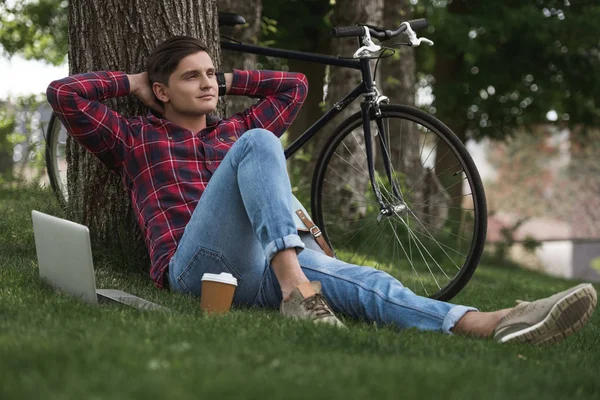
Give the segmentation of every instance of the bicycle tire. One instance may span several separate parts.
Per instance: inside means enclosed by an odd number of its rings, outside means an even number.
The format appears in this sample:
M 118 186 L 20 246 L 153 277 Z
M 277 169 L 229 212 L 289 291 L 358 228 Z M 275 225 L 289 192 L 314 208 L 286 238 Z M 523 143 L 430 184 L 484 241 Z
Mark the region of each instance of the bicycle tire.
M 61 132 L 64 128 L 61 122 L 54 113 L 52 113 L 48 125 L 48 133 L 46 138 L 45 161 L 50 184 L 58 200 L 62 207 L 66 206 L 68 199 L 66 176 L 66 169 L 64 176 L 61 175 L 61 171 L 59 167 L 59 155 L 64 152 L 59 149 L 60 143 Z
M 439 285 L 436 275 L 439 271 L 432 271 L 426 259 L 427 268 L 436 284 L 430 293 L 417 272 L 416 275 L 421 285 L 423 290 L 412 290 L 417 294 L 445 301 L 449 300 L 459 293 L 471 278 L 476 269 L 482 254 L 485 242 L 487 226 L 487 209 L 484 189 L 480 176 L 474 163 L 466 148 L 457 136 L 445 125 L 433 116 L 415 108 L 401 105 L 380 105 L 382 122 L 388 123 L 388 132 L 383 135 L 391 139 L 394 136 L 390 134 L 389 124 L 390 120 L 399 121 L 401 128 L 403 122 L 421 125 L 421 130 L 415 130 L 419 137 L 424 136 L 422 145 L 420 145 L 421 151 L 418 155 L 418 159 L 423 162 L 421 168 L 426 177 L 429 172 L 434 185 L 447 177 L 443 176 L 438 177 L 436 174 L 444 172 L 435 170 L 436 165 L 432 168 L 426 167 L 427 160 L 423 161 L 424 156 L 423 151 L 429 132 L 433 133 L 437 138 L 434 149 L 440 146 L 436 152 L 446 146 L 449 150 L 441 156 L 442 159 L 448 155 L 450 150 L 460 163 L 455 165 L 461 168 L 452 175 L 456 180 L 465 175 L 461 179 L 446 188 L 449 190 L 459 182 L 462 188 L 465 179 L 471 191 L 473 210 L 473 216 L 469 217 L 468 212 L 462 209 L 464 201 L 463 196 L 454 202 L 460 202 L 460 207 L 452 207 L 452 198 L 443 197 L 449 205 L 446 215 L 461 215 L 460 221 L 448 219 L 442 223 L 444 224 L 460 222 L 460 226 L 458 232 L 469 225 L 465 222 L 473 221 L 473 225 L 472 234 L 466 236 L 470 241 L 468 253 L 463 254 L 447 245 L 451 242 L 437 241 L 427 228 L 421 221 L 417 221 L 415 228 L 411 234 L 411 226 L 408 222 L 409 218 L 416 217 L 420 211 L 413 212 L 410 208 L 414 207 L 417 211 L 419 207 L 426 210 L 430 207 L 439 208 L 444 207 L 433 203 L 427 204 L 427 199 L 420 203 L 410 206 L 406 205 L 406 221 L 402 222 L 399 226 L 403 224 L 406 232 L 399 232 L 407 235 L 408 247 L 410 247 L 412 237 L 413 246 L 418 249 L 420 241 L 423 248 L 427 250 L 421 241 L 420 236 L 425 230 L 432 240 L 433 239 L 432 243 L 440 249 L 434 249 L 438 254 L 440 250 L 456 265 L 451 268 L 458 269 L 452 277 L 448 277 L 445 270 L 435 260 L 437 265 L 441 271 L 448 279 L 443 285 Z M 358 129 L 364 138 L 361 112 L 357 112 L 348 118 L 340 124 L 328 140 L 320 154 L 316 164 L 311 187 L 311 206 L 315 222 L 320 228 L 326 239 L 336 253 L 336 257 L 348 262 L 343 245 L 340 249 L 341 236 L 353 234 L 353 237 L 357 235 L 356 229 L 350 230 L 344 230 L 343 226 L 345 222 L 348 227 L 350 223 L 363 224 L 363 220 L 345 221 L 340 222 L 343 216 L 335 221 L 325 206 L 328 199 L 323 196 L 335 197 L 332 202 L 337 203 L 331 208 L 337 211 L 338 205 L 340 201 L 340 193 L 348 191 L 349 182 L 342 179 L 343 177 L 336 171 L 339 176 L 328 174 L 332 158 L 336 155 L 340 159 L 344 160 L 336 151 L 343 144 L 350 153 L 345 140 L 350 140 L 350 135 L 353 135 L 354 141 L 360 145 L 353 133 Z M 396 241 L 401 242 L 401 236 L 395 228 L 390 219 L 395 219 L 394 224 L 401 220 L 399 219 L 405 217 L 394 211 L 394 215 L 387 219 L 393 235 L 388 240 L 394 239 L 394 252 L 396 248 Z M 403 246 L 407 242 L 403 242 L 398 248 L 398 254 L 401 255 L 400 248 L 402 248 L 404 257 L 408 259 L 412 276 L 408 277 L 414 280 L 416 269 L 413 263 L 412 252 L 409 254 Z M 334 195 L 327 195 L 324 191 L 324 184 L 331 184 L 331 186 L 336 186 L 331 178 L 326 180 L 327 176 L 336 178 L 340 183 L 336 189 L 339 193 L 331 192 Z M 452 226 L 440 231 L 439 237 L 447 237 L 458 243 L 463 243 L 450 236 L 457 228 Z M 381 264 L 384 269 L 390 269 L 389 265 L 384 267 L 383 260 L 385 251 L 390 252 L 385 246 L 384 251 L 377 254 L 375 259 L 379 257 L 376 267 Z M 406 270 L 400 271 L 390 270 L 402 282 L 408 273 Z M 372 204 L 368 203 L 369 198 L 364 196 L 364 205 L 365 215 L 369 215 L 369 207 L 375 208 Z M 459 253 L 464 257 L 464 261 L 460 267 L 455 263 L 454 258 L 459 258 L 452 251 Z M 373 231 L 387 229 L 387 226 L 380 226 L 378 220 Z M 395 171 L 395 176 L 404 177 L 410 175 Z M 392 198 L 389 190 L 386 197 L 398 203 L 398 198 Z M 415 189 L 407 188 L 406 194 L 409 195 L 418 189 L 414 188 Z M 371 122 L 373 125 L 377 118 L 371 114 Z M 373 148 L 380 143 L 380 139 L 373 142 Z M 424 252 L 420 251 L 421 255 L 426 254 L 434 258 L 428 251 Z M 352 205 L 348 205 L 350 210 L 358 208 Z M 355 156 L 351 163 L 359 162 Z M 370 185 L 366 190 L 374 193 Z M 364 259 L 374 256 L 371 254 L 367 254 Z M 376 239 L 375 245 L 382 234 L 382 233 Z M 398 270 L 402 264 L 398 261 Z M 436 196 L 440 194 L 436 192 L 432 195 Z M 376 223 L 371 221 L 368 223 L 372 225 Z M 359 242 L 362 248 L 364 242 Z M 430 150 L 429 157 L 434 150 Z M 345 163 L 349 164 L 349 160 L 345 160 Z M 422 213 L 422 217 L 429 214 Z M 335 228 L 334 224 L 341 225 Z M 352 229 L 358 226 L 353 224 Z M 391 125 L 396 128 L 399 125 Z M 440 225 L 439 220 L 435 224 Z M 324 217 L 331 218 L 329 221 Z M 446 254 L 451 252 L 452 256 Z M 392 143 L 389 139 L 387 143 Z M 440 140 L 444 141 L 440 145 Z M 362 168 L 358 163 L 358 168 Z M 450 169 L 451 173 L 455 169 Z M 339 214 L 344 214 L 341 210 Z M 426 255 L 422 258 L 427 259 Z M 402 128 L 399 133 L 402 134 Z M 364 160 L 366 164 L 366 155 Z M 380 177 L 377 177 L 381 183 Z M 359 231 L 364 228 L 358 228 Z M 406 262 L 406 260 L 397 260 Z M 424 237 L 423 241 L 428 238 Z M 394 134 L 398 134 L 395 130 Z M 367 170 L 363 169 L 363 173 Z M 368 220 L 365 216 L 364 220 Z M 385 236 L 381 241 L 385 240 Z M 339 237 L 332 237 L 336 235 Z M 379 245 L 381 249 L 381 243 Z M 425 293 L 419 293 L 421 291 Z

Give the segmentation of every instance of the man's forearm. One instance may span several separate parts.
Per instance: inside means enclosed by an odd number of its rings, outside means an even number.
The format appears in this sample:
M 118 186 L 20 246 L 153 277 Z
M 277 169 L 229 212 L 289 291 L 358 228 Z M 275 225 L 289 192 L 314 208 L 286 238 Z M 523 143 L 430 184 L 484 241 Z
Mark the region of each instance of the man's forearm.
M 239 95 L 262 99 L 245 112 L 245 120 L 247 124 L 247 129 L 268 127 L 278 138 L 283 134 L 293 120 L 305 99 L 308 91 L 308 84 L 305 76 L 299 73 L 259 70 L 234 70 L 227 79 L 227 92 L 231 95 Z
M 144 104 L 153 109 L 161 113 L 164 113 L 164 109 L 163 105 L 158 103 L 151 87 L 147 71 L 142 73 L 127 75 L 129 81 L 129 85 L 130 89 L 129 93 L 139 98 Z
M 232 85 L 233 79 L 233 73 L 224 73 L 224 75 L 226 83 L 226 94 L 228 94 Z
M 95 155 L 109 168 L 115 169 L 121 166 L 129 150 L 130 138 L 129 124 L 128 120 L 102 103 L 105 99 L 127 95 L 131 91 L 127 75 L 122 72 L 112 71 L 96 71 L 67 77 L 50 83 L 47 90 L 47 98 L 56 115 L 74 139 Z
M 138 92 L 144 87 L 149 85 L 148 77 L 146 72 L 135 74 L 128 74 L 127 77 L 129 79 L 130 93 L 135 95 Z

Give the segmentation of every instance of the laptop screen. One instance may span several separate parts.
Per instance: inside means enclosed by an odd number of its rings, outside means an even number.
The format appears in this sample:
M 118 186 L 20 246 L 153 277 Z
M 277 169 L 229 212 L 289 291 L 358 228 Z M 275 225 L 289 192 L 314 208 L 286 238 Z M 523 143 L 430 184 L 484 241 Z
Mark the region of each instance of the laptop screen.
M 73 222 L 52 216 L 33 210 L 32 215 L 36 248 L 40 277 L 54 287 L 78 297 L 89 303 L 97 304 L 97 299 L 89 231 L 87 227 Z

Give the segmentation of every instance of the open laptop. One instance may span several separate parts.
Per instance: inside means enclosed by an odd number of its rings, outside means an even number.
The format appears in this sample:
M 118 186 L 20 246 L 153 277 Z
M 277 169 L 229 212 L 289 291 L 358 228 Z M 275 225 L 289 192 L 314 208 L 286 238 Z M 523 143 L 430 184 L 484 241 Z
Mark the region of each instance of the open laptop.
M 149 310 L 168 310 L 167 308 L 122 291 L 111 289 L 96 289 L 89 232 L 88 227 L 73 222 L 52 216 L 33 210 L 32 215 L 34 233 L 40 277 L 56 288 L 80 298 L 91 304 L 107 301 L 114 301 L 137 308 Z

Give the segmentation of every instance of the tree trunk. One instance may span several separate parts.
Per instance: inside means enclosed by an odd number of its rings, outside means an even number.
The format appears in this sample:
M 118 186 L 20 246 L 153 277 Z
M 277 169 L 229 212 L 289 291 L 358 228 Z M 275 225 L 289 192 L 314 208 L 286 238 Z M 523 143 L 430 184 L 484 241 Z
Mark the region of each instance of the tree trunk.
M 361 129 L 355 131 L 356 141 L 346 141 L 344 150 L 349 154 L 344 154 L 345 160 L 352 160 L 352 166 L 340 158 L 332 158 L 330 164 L 333 170 L 343 176 L 346 184 L 354 188 L 354 192 L 341 189 L 336 193 L 329 192 L 327 196 L 332 199 L 335 195 L 343 205 L 344 219 L 350 220 L 366 213 L 366 206 L 361 195 L 355 192 L 364 193 L 369 183 L 368 177 L 363 173 L 359 173 L 355 170 L 366 170 L 366 156 L 364 152 L 364 137 Z M 333 27 L 352 26 L 358 23 L 366 23 L 376 25 L 380 25 L 383 8 L 383 0 L 337 0 L 333 9 L 331 21 Z M 359 71 L 338 67 L 331 67 L 327 87 L 327 102 L 328 108 L 340 100 L 353 89 L 362 79 Z M 351 57 L 358 48 L 357 38 L 338 38 L 331 40 L 331 49 L 338 55 L 344 57 Z M 330 131 L 351 115 L 360 110 L 359 101 L 355 101 L 323 129 Z M 322 146 L 324 141 L 329 136 L 326 132 L 316 138 L 317 150 Z M 337 179 L 330 176 L 330 180 Z
M 422 140 L 415 124 L 410 122 L 390 121 L 390 157 L 394 168 L 404 176 L 405 185 L 411 193 L 409 201 L 413 204 L 422 204 L 424 197 L 424 189 L 415 187 L 423 178 L 425 171 L 422 165 L 421 157 L 419 153 L 421 149 L 420 144 Z M 395 49 L 395 53 L 392 57 L 381 60 L 380 72 L 381 76 L 382 93 L 389 97 L 392 104 L 415 105 L 416 63 L 414 49 L 408 46 L 402 46 Z M 387 29 L 393 29 L 403 22 L 412 19 L 411 5 L 408 0 L 385 0 L 383 19 L 383 26 Z M 401 36 L 398 41 L 405 41 L 405 38 Z M 380 154 L 377 159 L 382 159 Z
M 8 149 L 0 149 L 0 181 L 5 180 L 11 180 L 13 173 L 13 156 L 12 152 Z
M 224 36 L 246 43 L 253 44 L 257 44 L 260 33 L 262 13 L 262 0 L 247 0 L 243 1 L 235 0 L 217 0 L 219 12 L 233 12 L 244 17 L 246 21 L 246 25 L 233 27 L 221 27 L 220 30 Z M 244 54 L 228 51 L 223 51 L 222 66 L 223 71 L 228 72 L 234 69 L 256 69 L 257 56 L 252 54 Z M 243 111 L 252 105 L 255 101 L 248 97 L 244 96 L 226 96 L 226 102 L 228 115 Z
M 437 54 L 434 70 L 434 75 L 436 83 L 447 88 L 448 92 L 453 93 L 458 96 L 463 92 L 463 83 L 457 80 L 458 72 L 463 66 L 464 58 L 464 54 L 460 53 L 456 53 L 453 57 L 442 57 Z M 460 108 L 460 103 L 446 100 L 442 102 L 436 102 L 436 107 L 443 116 L 443 121 L 458 137 L 464 144 L 466 141 L 466 136 L 468 121 L 466 114 L 466 110 Z M 456 157 L 449 153 L 444 158 L 444 155 L 449 151 L 449 147 L 442 142 L 440 142 L 436 151 L 436 155 L 435 166 L 436 174 L 444 187 L 452 185 L 451 178 L 448 178 L 448 171 L 452 168 L 456 161 Z M 450 200 L 450 205 L 454 211 L 460 208 L 464 199 L 462 185 L 458 184 L 451 187 L 447 190 Z M 467 12 L 469 5 L 466 0 L 457 0 L 448 4 L 447 8 L 450 13 L 455 14 L 463 14 Z M 460 220 L 460 216 L 453 215 L 452 219 Z M 446 173 L 444 177 L 444 170 Z
M 145 60 L 157 44 L 170 36 L 183 34 L 197 37 L 208 46 L 216 68 L 220 68 L 220 52 L 216 0 L 193 1 L 189 0 L 155 0 L 147 2 L 139 0 L 110 0 L 98 1 L 70 0 L 69 5 L 69 65 L 71 74 L 97 70 L 121 70 L 131 74 L 145 70 Z M 94 240 L 108 246 L 113 254 L 120 253 L 122 261 L 141 269 L 147 269 L 149 262 L 148 253 L 131 206 L 129 195 L 118 177 L 110 173 L 101 163 L 82 147 L 69 138 L 67 148 L 69 202 L 67 211 L 70 218 L 88 226 Z M 108 101 L 108 106 L 126 116 L 145 114 L 146 110 L 137 100 L 130 96 Z
M 414 106 L 415 101 L 416 67 L 414 49 L 408 46 L 402 46 L 395 49 L 396 53 L 392 57 L 381 60 L 380 64 L 381 84 L 383 93 L 390 98 L 390 102 Z M 412 13 L 410 4 L 408 0 L 385 0 L 383 16 L 383 26 L 387 29 L 393 29 L 403 22 L 412 19 Z M 405 41 L 402 36 L 395 41 Z
M 307 77 L 309 88 L 307 97 L 290 130 L 288 133 L 288 139 L 291 143 L 318 120 L 323 114 L 322 104 L 323 100 L 323 90 L 326 67 L 325 65 L 305 61 L 289 60 L 288 64 L 290 71 L 303 73 Z M 327 50 L 314 48 L 314 52 L 327 54 Z

